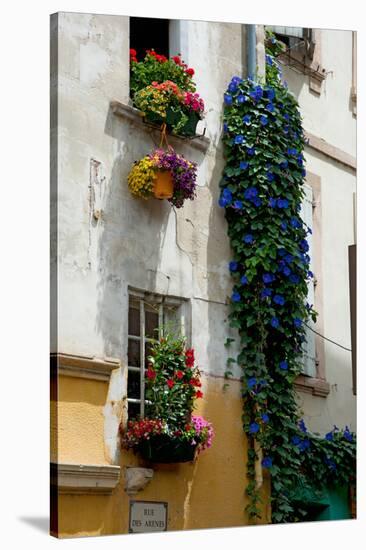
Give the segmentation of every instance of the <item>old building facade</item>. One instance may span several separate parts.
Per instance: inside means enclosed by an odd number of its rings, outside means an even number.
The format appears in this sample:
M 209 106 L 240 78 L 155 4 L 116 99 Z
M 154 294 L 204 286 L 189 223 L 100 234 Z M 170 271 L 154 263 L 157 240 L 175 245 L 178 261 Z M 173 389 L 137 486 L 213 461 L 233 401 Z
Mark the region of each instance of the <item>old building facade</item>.
M 190 141 L 168 138 L 176 150 L 198 164 L 198 197 L 178 211 L 165 201 L 134 199 L 127 188 L 127 176 L 132 163 L 149 152 L 157 143 L 160 135 L 144 124 L 131 106 L 129 88 L 130 17 L 61 13 L 51 17 L 52 197 L 52 286 L 58 309 L 51 325 L 52 381 L 52 475 L 57 487 L 52 532 L 64 537 L 124 533 L 129 531 L 131 501 L 167 502 L 167 530 L 246 526 L 245 503 L 246 441 L 242 429 L 241 370 L 235 365 L 229 382 L 224 377 L 229 353 L 223 343 L 236 335 L 227 320 L 232 285 L 228 268 L 231 255 L 224 212 L 218 207 L 219 185 L 223 170 L 222 125 L 223 94 L 232 75 L 247 75 L 248 31 L 246 25 L 192 21 L 169 21 L 165 30 L 170 56 L 180 52 L 187 63 L 195 67 L 197 88 L 206 103 L 206 115 L 198 130 L 203 136 Z M 287 84 L 299 100 L 309 141 L 306 152 L 311 223 L 313 227 L 312 255 L 316 284 L 312 290 L 319 315 L 313 342 L 312 362 L 297 382 L 299 401 L 310 429 L 324 434 L 333 424 L 355 428 L 355 396 L 353 392 L 351 352 L 344 348 L 351 348 L 348 247 L 355 243 L 356 137 L 355 39 L 351 31 L 313 31 L 311 38 L 300 35 L 300 45 L 283 64 Z M 143 368 L 148 324 L 151 329 L 172 318 L 181 325 L 189 343 L 194 347 L 202 375 L 204 397 L 197 410 L 212 422 L 215 430 L 214 445 L 193 463 L 151 467 L 129 451 L 120 450 L 118 425 L 142 407 L 135 370 Z M 264 73 L 264 28 L 257 25 L 255 55 L 259 73 Z M 270 523 L 269 478 L 263 478 L 263 523 Z M 295 40 L 285 29 L 273 29 Z M 312 49 L 304 58 L 304 44 Z M 229 355 L 238 351 L 235 341 Z

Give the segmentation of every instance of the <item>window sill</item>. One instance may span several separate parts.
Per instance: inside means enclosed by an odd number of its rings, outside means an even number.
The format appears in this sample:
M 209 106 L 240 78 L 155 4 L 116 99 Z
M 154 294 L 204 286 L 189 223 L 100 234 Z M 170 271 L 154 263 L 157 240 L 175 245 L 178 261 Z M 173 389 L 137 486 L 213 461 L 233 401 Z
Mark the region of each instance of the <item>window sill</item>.
M 51 354 L 51 374 L 55 375 L 56 374 L 66 376 L 98 380 L 104 382 L 108 382 L 113 370 L 119 368 L 120 364 L 119 360 L 112 358 L 98 359 L 94 357 L 72 355 L 59 353 L 60 354 Z
M 115 100 L 110 102 L 110 107 L 113 114 L 126 120 L 149 133 L 159 133 L 159 130 L 148 125 L 143 121 L 140 110 L 128 105 Z M 210 139 L 204 136 L 199 136 L 195 138 L 186 138 L 175 136 L 169 133 L 169 140 L 175 143 L 183 143 L 188 144 L 192 147 L 205 153 L 209 147 L 210 143 Z
M 64 464 L 51 463 L 51 485 L 58 488 L 58 493 L 63 494 L 91 494 L 106 495 L 111 494 L 119 482 L 120 476 L 120 466 L 110 465 Z
M 325 398 L 330 392 L 330 388 L 329 383 L 322 379 L 309 377 L 303 375 L 299 375 L 295 382 L 295 389 L 298 391 L 316 396 L 323 397 Z

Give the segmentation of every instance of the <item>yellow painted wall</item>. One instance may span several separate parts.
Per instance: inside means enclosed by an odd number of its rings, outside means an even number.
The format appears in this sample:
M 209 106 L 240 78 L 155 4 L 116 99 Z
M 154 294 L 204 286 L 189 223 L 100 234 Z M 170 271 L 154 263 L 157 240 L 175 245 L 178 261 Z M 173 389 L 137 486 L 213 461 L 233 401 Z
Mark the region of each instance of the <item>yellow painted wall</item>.
M 214 424 L 215 438 L 211 448 L 202 452 L 194 463 L 154 465 L 154 477 L 144 490 L 130 497 L 124 491 L 124 466 L 151 466 L 129 451 L 121 450 L 121 481 L 111 496 L 85 495 L 60 495 L 59 500 L 59 536 L 66 537 L 128 533 L 129 500 L 168 501 L 168 530 L 241 526 L 249 524 L 244 510 L 247 503 L 245 492 L 247 447 L 241 424 L 242 406 L 239 381 L 231 381 L 228 388 L 223 392 L 223 379 L 202 376 L 204 399 L 199 400 L 196 411 Z M 96 387 L 106 385 L 99 382 L 88 381 L 88 396 L 77 411 L 76 394 L 86 382 L 72 378 L 63 381 L 63 389 L 60 393 L 59 415 L 60 419 L 62 448 L 64 462 L 74 462 L 70 457 L 79 457 L 85 463 L 94 463 L 103 456 L 102 449 L 96 450 L 96 444 L 86 440 L 92 436 L 89 427 L 87 431 L 88 437 L 84 437 L 84 429 L 90 420 L 97 430 L 92 433 L 100 444 L 101 427 L 99 418 L 102 409 L 103 391 Z M 270 481 L 266 478 L 264 484 L 265 506 L 262 523 L 269 523 L 268 487 Z M 76 451 L 74 445 L 78 431 L 80 448 Z M 71 436 L 64 437 L 69 425 Z M 70 450 L 71 456 L 65 456 Z

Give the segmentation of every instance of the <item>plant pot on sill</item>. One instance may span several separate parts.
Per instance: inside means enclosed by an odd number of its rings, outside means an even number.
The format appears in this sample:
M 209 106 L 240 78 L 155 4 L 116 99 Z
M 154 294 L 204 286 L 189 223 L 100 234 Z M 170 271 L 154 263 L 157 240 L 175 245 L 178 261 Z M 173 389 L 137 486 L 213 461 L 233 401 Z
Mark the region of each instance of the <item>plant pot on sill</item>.
M 172 174 L 170 170 L 158 170 L 156 174 L 156 178 L 154 183 L 153 192 L 155 197 L 160 200 L 172 198 L 173 194 L 173 181 Z
M 151 438 L 140 443 L 139 448 L 139 452 L 142 458 L 151 462 L 162 463 L 174 463 L 189 462 L 194 460 L 196 448 L 197 444 L 193 445 L 188 441 L 184 441 L 172 439 L 165 435 L 151 436 Z

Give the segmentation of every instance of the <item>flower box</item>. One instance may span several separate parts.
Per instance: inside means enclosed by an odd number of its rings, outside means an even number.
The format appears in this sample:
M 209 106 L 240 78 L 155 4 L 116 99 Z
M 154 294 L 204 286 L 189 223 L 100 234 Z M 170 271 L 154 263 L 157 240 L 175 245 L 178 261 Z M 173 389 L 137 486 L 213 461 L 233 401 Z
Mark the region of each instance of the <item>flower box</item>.
M 190 441 L 184 440 L 173 439 L 163 433 L 162 435 L 153 436 L 149 440 L 145 440 L 141 442 L 138 448 L 138 451 L 142 458 L 150 462 L 163 463 L 174 463 L 189 462 L 194 460 L 197 444 L 193 444 Z

